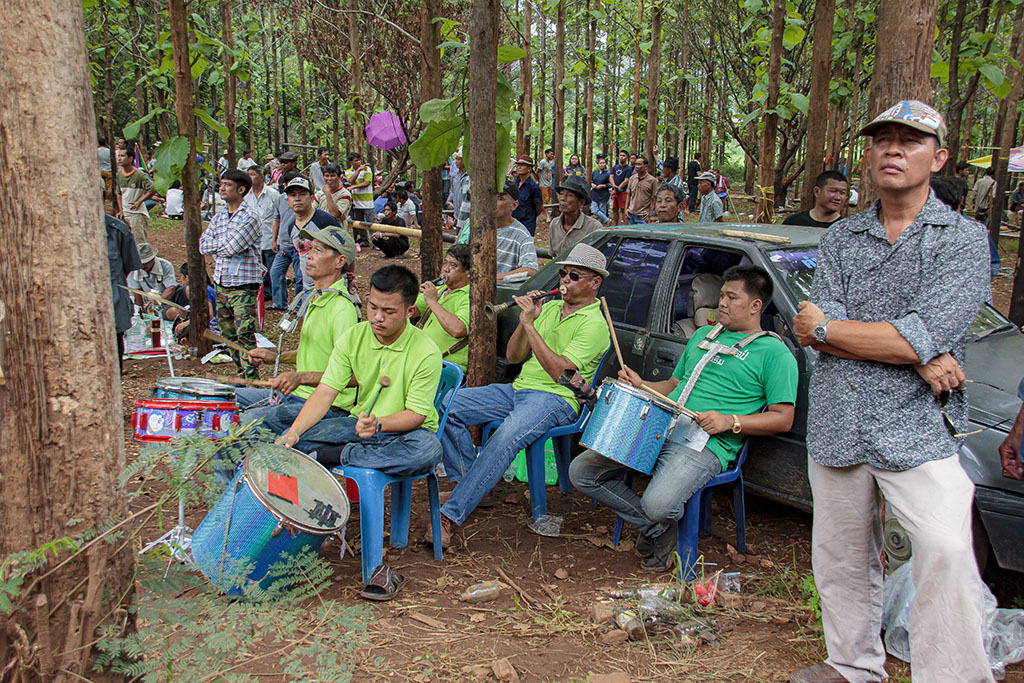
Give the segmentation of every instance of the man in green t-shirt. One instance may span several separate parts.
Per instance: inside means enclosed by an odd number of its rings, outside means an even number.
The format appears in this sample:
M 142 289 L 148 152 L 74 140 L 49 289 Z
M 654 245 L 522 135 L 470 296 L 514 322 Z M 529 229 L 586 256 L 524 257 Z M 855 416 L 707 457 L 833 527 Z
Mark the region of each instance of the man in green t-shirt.
M 300 231 L 300 236 L 311 241 L 311 247 L 307 255 L 307 274 L 313 279 L 314 289 L 302 293 L 308 300 L 298 306 L 297 315 L 302 321 L 297 351 L 281 353 L 281 362 L 295 363 L 295 371 L 283 372 L 271 379 L 271 390 L 252 388 L 236 388 L 236 403 L 243 412 L 242 419 L 245 423 L 263 417 L 265 427 L 278 434 L 288 428 L 321 380 L 337 341 L 358 322 L 358 311 L 345 294 L 344 271 L 356 258 L 355 240 L 340 226 L 330 226 L 322 230 Z M 275 363 L 277 356 L 273 350 L 256 347 L 247 353 L 249 362 L 255 365 Z M 355 389 L 345 389 L 338 394 L 332 405 L 341 411 L 351 406 L 355 398 Z M 248 408 L 269 398 L 275 403 L 254 409 Z
M 416 305 L 420 318 L 418 325 L 428 337 L 432 339 L 441 351 L 444 359 L 457 364 L 466 372 L 468 361 L 468 335 L 470 312 L 469 286 L 470 282 L 470 249 L 468 244 L 456 244 L 450 248 L 442 266 L 442 276 L 445 281 L 439 288 L 429 281 L 420 284 L 420 295 L 417 299 Z
M 556 381 L 566 372 L 576 373 L 588 382 L 593 382 L 597 367 L 610 342 L 610 334 L 596 297 L 604 277 L 608 274 L 604 254 L 593 247 L 579 242 L 559 263 L 562 299 L 543 303 L 530 297 L 542 293 L 537 291 L 514 297 L 521 309 L 519 324 L 508 342 L 506 356 L 510 364 L 525 362 L 518 378 L 511 384 L 500 384 L 460 389 L 451 405 L 442 439 L 445 469 L 449 480 L 458 482 L 442 509 L 442 544 L 450 542 L 452 522 L 461 525 L 499 480 L 517 453 L 556 426 L 570 424 L 577 418 L 580 405 L 571 388 Z M 494 421 L 503 420 L 477 454 L 468 427 Z
M 636 493 L 618 477 L 626 467 L 589 449 L 572 461 L 569 472 L 572 484 L 635 526 L 641 534 L 635 549 L 645 569 L 662 571 L 670 567 L 676 544 L 676 526 L 690 496 L 734 462 L 747 436 L 768 435 L 789 431 L 793 423 L 798 374 L 795 358 L 780 339 L 761 330 L 760 318 L 771 297 L 773 286 L 767 271 L 755 266 L 736 266 L 724 272 L 718 308 L 719 325 L 702 327 L 690 338 L 670 380 L 647 382 L 647 386 L 696 413 L 696 422 L 710 437 L 701 451 L 670 435 L 662 447 L 650 482 L 642 496 Z M 627 367 L 619 371 L 619 380 L 640 388 L 641 376 Z
M 288 429 L 279 437 L 278 442 L 312 454 L 323 464 L 371 468 L 396 477 L 413 476 L 425 473 L 435 466 L 441 458 L 441 448 L 437 438 L 438 416 L 433 404 L 441 376 L 441 354 L 434 342 L 407 320 L 414 314 L 418 287 L 416 277 L 403 266 L 384 266 L 371 276 L 367 308 L 367 320 L 352 327 L 336 343 L 320 382 Z M 355 388 L 355 396 L 345 408 L 347 415 L 332 408 L 337 395 L 349 387 Z

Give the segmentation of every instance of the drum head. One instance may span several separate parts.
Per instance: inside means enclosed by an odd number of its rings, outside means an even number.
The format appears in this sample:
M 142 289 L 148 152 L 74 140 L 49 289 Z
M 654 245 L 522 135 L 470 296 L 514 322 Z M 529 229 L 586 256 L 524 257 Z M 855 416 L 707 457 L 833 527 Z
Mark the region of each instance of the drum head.
M 668 402 L 661 398 L 642 389 L 634 387 L 630 384 L 611 378 L 607 378 L 603 381 L 614 389 L 623 391 L 641 399 L 650 401 L 659 407 L 675 415 L 681 414 L 682 412 L 679 406 L 675 403 Z
M 167 377 L 163 378 L 160 378 L 155 381 L 155 387 L 161 390 L 177 392 L 181 392 L 184 390 L 188 390 L 188 384 L 191 378 L 179 377 Z
M 308 533 L 326 535 L 339 531 L 347 522 L 349 515 L 349 502 L 339 481 L 325 468 L 309 456 L 287 447 L 269 444 L 259 444 L 245 457 L 244 476 L 252 491 L 275 517 L 286 524 Z
M 226 384 L 203 378 L 183 378 L 186 383 L 186 390 L 198 396 L 215 397 L 222 397 L 228 400 L 233 400 L 235 395 L 234 387 Z

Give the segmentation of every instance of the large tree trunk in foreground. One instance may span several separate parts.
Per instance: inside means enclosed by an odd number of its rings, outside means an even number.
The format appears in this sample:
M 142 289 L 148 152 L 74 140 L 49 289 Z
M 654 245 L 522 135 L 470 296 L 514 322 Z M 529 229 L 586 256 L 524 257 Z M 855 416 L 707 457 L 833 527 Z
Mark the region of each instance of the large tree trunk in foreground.
M 443 250 L 441 209 L 443 204 L 441 166 L 423 170 L 422 193 L 423 207 L 422 234 L 420 244 L 421 280 L 433 280 L 439 275 L 442 266 Z M 440 15 L 440 0 L 425 0 L 421 9 L 420 45 L 422 65 L 421 102 L 441 97 L 441 73 L 440 54 L 437 48 L 440 40 L 440 24 L 433 22 L 433 18 Z
M 484 303 L 493 302 L 496 289 L 496 226 L 495 222 L 496 200 L 496 105 L 495 101 L 500 0 L 476 0 L 472 7 L 469 24 L 470 57 L 469 62 L 469 132 L 472 142 L 470 146 L 471 192 L 470 236 L 471 254 L 471 269 L 474 285 L 470 288 L 471 304 L 469 359 L 467 384 L 471 386 L 486 385 L 494 380 L 496 357 L 496 325 L 484 315 Z M 564 25 L 564 0 L 558 11 Z
M 126 516 L 128 503 L 115 478 L 125 465 L 122 409 L 101 195 L 96 181 L 95 129 L 82 4 L 73 0 L 11 0 L 5 2 L 0 44 L 0 89 L 7 97 L 0 111 L 0 304 L 0 483 L 0 558 L 98 527 L 101 520 Z M 92 678 L 92 647 L 98 627 L 131 598 L 132 549 L 117 550 L 101 541 L 36 585 L 39 574 L 29 574 L 14 602 L 22 608 L 10 617 L 0 635 L 0 666 L 15 662 L 24 681 Z M 63 175 L 81 182 L 51 184 L 47 202 L 39 202 L 38 179 L 51 177 L 58 167 Z M 28 662 L 12 649 L 12 640 L 24 637 L 40 649 Z
M 758 183 L 761 187 L 764 194 L 759 200 L 755 222 L 762 223 L 770 223 L 774 212 L 770 205 L 776 201 L 774 194 L 774 180 L 776 145 L 778 126 L 778 114 L 774 112 L 778 102 L 781 74 L 782 41 L 785 25 L 785 0 L 775 0 L 773 11 L 773 24 L 768 73 L 768 88 L 759 153 Z
M 876 52 L 865 121 L 869 121 L 889 107 L 903 100 L 914 99 L 929 103 L 933 100 L 930 76 L 938 0 L 880 0 L 877 25 L 888 27 L 886 39 L 878 42 Z M 859 209 L 863 210 L 876 198 L 877 191 L 869 173 L 865 173 L 860 186 Z
M 823 153 L 825 147 L 827 114 L 829 110 L 829 83 L 831 72 L 831 64 L 833 25 L 835 10 L 835 0 L 818 0 L 815 8 L 812 53 L 812 69 L 807 120 L 807 132 L 804 181 L 803 186 L 801 208 L 807 211 L 814 206 L 813 186 L 816 176 L 824 170 Z M 838 140 L 837 130 L 841 130 L 841 117 L 837 111 L 835 119 L 833 143 Z

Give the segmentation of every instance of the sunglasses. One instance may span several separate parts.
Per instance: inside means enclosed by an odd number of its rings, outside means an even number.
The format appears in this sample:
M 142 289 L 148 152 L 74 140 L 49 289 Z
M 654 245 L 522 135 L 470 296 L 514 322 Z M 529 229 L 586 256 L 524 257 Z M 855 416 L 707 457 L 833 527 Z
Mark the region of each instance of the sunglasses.
M 584 278 L 590 278 L 597 277 L 594 275 L 582 275 L 574 271 L 570 272 L 563 268 L 558 270 L 558 274 L 560 279 L 568 276 L 571 282 L 576 282 Z

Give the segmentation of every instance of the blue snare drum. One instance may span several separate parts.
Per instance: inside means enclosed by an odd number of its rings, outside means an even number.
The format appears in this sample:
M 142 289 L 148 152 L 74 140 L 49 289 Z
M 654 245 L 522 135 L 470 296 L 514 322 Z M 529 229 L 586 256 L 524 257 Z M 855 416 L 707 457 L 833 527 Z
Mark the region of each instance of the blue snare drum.
M 235 401 L 235 390 L 232 386 L 204 378 L 194 377 L 167 377 L 156 380 L 151 397 L 159 399 L 182 399 L 208 401 Z
M 191 551 L 197 566 L 210 581 L 229 594 L 240 595 L 244 586 L 257 583 L 266 588 L 269 567 L 280 560 L 284 554 L 295 554 L 305 549 L 318 550 L 327 537 L 342 530 L 349 517 L 349 502 L 339 481 L 311 457 L 284 446 L 260 444 L 248 456 L 220 498 L 196 529 L 192 537 Z
M 598 392 L 596 405 L 591 413 L 580 441 L 582 445 L 630 468 L 648 474 L 653 471 L 661 449 L 674 426 L 676 416 L 681 412 L 677 406 L 642 390 L 614 379 L 609 378 L 604 380 Z

